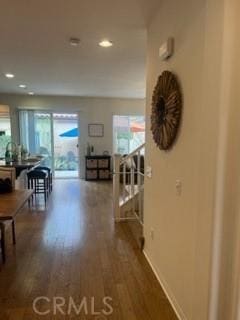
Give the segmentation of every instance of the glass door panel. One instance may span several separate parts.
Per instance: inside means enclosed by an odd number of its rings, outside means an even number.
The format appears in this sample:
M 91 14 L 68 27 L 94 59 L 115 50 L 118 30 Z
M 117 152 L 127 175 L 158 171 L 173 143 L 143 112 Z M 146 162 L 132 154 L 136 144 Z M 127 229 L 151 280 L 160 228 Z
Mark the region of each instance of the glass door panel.
M 122 155 L 131 153 L 133 151 L 145 142 L 145 116 L 122 116 L 114 115 L 113 118 L 113 132 L 114 152 Z
M 29 110 L 20 110 L 19 114 L 20 124 L 20 139 L 21 143 L 28 153 L 32 155 L 40 154 L 45 156 L 44 165 L 52 167 L 52 129 L 51 114 L 47 113 L 37 112 Z
M 43 165 L 49 167 L 53 168 L 52 161 L 53 163 L 52 152 L 52 143 L 53 145 L 52 136 L 52 127 L 51 114 L 49 113 L 43 113 L 35 112 L 34 115 L 34 153 L 37 154 L 44 156 L 44 158 Z
M 1 110 L 1 105 L 0 107 L 0 158 L 4 158 L 5 156 L 5 154 L 7 143 L 11 141 L 11 129 L 10 116 L 8 110 L 6 111 L 4 107 L 4 110 Z
M 79 167 L 78 144 L 79 131 L 78 128 L 78 114 L 53 114 L 54 153 L 54 169 L 56 178 L 75 178 L 79 177 Z

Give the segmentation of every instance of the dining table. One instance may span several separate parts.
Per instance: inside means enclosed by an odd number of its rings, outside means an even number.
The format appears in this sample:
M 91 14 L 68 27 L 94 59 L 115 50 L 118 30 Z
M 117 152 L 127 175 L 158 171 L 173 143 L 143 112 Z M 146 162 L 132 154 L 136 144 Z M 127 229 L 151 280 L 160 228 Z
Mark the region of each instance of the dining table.
M 6 227 L 8 222 L 11 224 L 13 244 L 15 245 L 16 243 L 15 226 L 15 219 L 17 215 L 28 201 L 29 201 L 30 204 L 30 200 L 33 194 L 33 190 L 25 189 L 21 189 L 23 190 L 12 190 L 14 191 L 8 193 L 0 194 L 0 221 L 1 241 L 1 245 L 2 259 L 4 263 L 6 259 L 6 254 L 5 235 Z

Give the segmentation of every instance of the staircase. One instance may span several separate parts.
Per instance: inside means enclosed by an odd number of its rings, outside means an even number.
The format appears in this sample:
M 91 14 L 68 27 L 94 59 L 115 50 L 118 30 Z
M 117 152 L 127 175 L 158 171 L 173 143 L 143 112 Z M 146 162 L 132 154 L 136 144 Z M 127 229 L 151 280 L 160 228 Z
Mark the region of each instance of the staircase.
M 140 246 L 143 247 L 144 240 L 142 232 L 144 220 L 143 206 L 144 192 L 144 163 L 145 143 L 135 150 L 130 154 L 124 157 L 118 154 L 114 154 L 114 164 L 113 187 L 113 203 L 114 217 L 116 222 L 129 222 L 129 225 L 135 234 L 134 235 L 140 243 Z M 136 229 L 138 229 L 138 233 L 136 236 Z

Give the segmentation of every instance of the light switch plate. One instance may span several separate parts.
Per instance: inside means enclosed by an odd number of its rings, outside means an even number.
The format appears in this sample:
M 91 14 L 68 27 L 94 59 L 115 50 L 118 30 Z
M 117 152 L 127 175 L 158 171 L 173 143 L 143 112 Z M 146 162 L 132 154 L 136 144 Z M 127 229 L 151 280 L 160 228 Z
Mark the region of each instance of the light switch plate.
M 152 168 L 149 166 L 147 166 L 146 169 L 146 175 L 148 178 L 152 178 Z
M 182 181 L 180 180 L 176 180 L 175 186 L 176 190 L 176 195 L 181 196 L 182 192 Z

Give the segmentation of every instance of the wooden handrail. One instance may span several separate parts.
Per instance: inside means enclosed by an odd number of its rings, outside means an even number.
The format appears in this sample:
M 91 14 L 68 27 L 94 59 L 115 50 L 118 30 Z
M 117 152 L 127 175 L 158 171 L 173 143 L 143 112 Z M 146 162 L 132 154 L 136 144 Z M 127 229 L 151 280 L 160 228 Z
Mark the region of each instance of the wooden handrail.
M 124 157 L 122 157 L 122 159 L 120 163 L 121 164 L 122 164 L 129 159 L 130 159 L 145 147 L 145 143 L 144 143 L 141 145 L 132 152 L 126 156 Z

